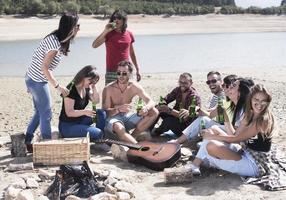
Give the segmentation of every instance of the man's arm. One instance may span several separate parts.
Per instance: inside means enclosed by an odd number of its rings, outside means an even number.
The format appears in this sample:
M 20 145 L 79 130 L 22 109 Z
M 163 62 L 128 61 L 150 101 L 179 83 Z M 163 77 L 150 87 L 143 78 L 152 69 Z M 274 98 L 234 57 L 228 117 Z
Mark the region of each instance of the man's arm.
M 119 113 L 120 112 L 118 108 L 116 108 L 112 107 L 112 103 L 110 90 L 108 86 L 106 87 L 105 87 L 102 93 L 102 108 L 106 111 L 108 116 L 113 116 Z
M 146 112 L 151 109 L 155 107 L 155 103 L 151 98 L 139 84 L 133 83 L 136 91 L 134 92 L 140 97 L 138 98 L 142 98 L 142 99 L 145 103 L 145 105 L 142 110 Z

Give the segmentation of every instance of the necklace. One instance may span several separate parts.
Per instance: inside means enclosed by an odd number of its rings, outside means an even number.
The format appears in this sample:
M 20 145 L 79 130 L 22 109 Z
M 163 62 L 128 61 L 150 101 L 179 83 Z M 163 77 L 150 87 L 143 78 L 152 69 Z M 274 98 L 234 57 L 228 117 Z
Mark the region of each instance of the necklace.
M 127 88 L 128 87 L 128 83 L 125 88 L 122 89 L 117 81 L 118 90 L 119 89 L 121 93 L 122 94 L 123 94 Z

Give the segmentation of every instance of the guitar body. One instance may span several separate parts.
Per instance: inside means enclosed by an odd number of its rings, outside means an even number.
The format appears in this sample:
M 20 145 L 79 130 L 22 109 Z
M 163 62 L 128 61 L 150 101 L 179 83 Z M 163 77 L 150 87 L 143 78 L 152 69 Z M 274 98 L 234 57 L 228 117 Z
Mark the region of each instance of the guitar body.
M 140 164 L 154 170 L 159 171 L 163 170 L 165 168 L 173 166 L 175 163 L 180 157 L 181 156 L 180 145 L 173 143 L 155 143 L 147 141 L 142 141 L 137 144 L 143 147 L 139 149 L 135 149 L 131 148 L 127 151 L 127 157 L 129 162 L 133 163 Z

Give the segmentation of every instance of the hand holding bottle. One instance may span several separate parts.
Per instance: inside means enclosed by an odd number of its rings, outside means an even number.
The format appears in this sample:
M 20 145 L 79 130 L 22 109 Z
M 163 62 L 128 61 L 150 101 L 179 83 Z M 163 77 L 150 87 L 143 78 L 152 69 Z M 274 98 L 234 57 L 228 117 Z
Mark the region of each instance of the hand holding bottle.
M 70 92 L 67 88 L 60 85 L 56 88 L 56 89 L 60 92 L 61 96 L 66 97 L 69 93 Z
M 90 117 L 92 117 L 96 115 L 96 112 L 90 109 L 87 109 L 83 110 L 84 115 Z
M 187 120 L 189 115 L 189 111 L 185 109 L 180 109 L 179 114 L 179 118 L 183 120 L 184 121 L 186 121 Z

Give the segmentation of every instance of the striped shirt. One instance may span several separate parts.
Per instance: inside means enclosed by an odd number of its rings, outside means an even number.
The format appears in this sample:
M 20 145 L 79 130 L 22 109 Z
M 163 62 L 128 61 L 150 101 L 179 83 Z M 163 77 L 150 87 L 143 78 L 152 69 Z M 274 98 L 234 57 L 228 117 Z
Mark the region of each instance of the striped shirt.
M 214 108 L 217 104 L 218 102 L 218 98 L 220 98 L 225 99 L 225 95 L 223 91 L 219 93 L 220 94 L 214 95 L 212 96 L 209 102 L 209 109 L 210 109 Z
M 28 69 L 27 74 L 31 79 L 37 82 L 48 82 L 48 81 L 44 74 L 43 75 L 42 66 L 43 60 L 46 55 L 51 51 L 54 50 L 58 51 L 58 52 L 52 61 L 48 68 L 48 69 L 52 71 L 56 68 L 59 63 L 61 59 L 62 54 L 60 50 L 61 46 L 60 42 L 56 36 L 52 34 L 44 38 L 40 43 L 40 44 L 33 54 L 31 63 Z

